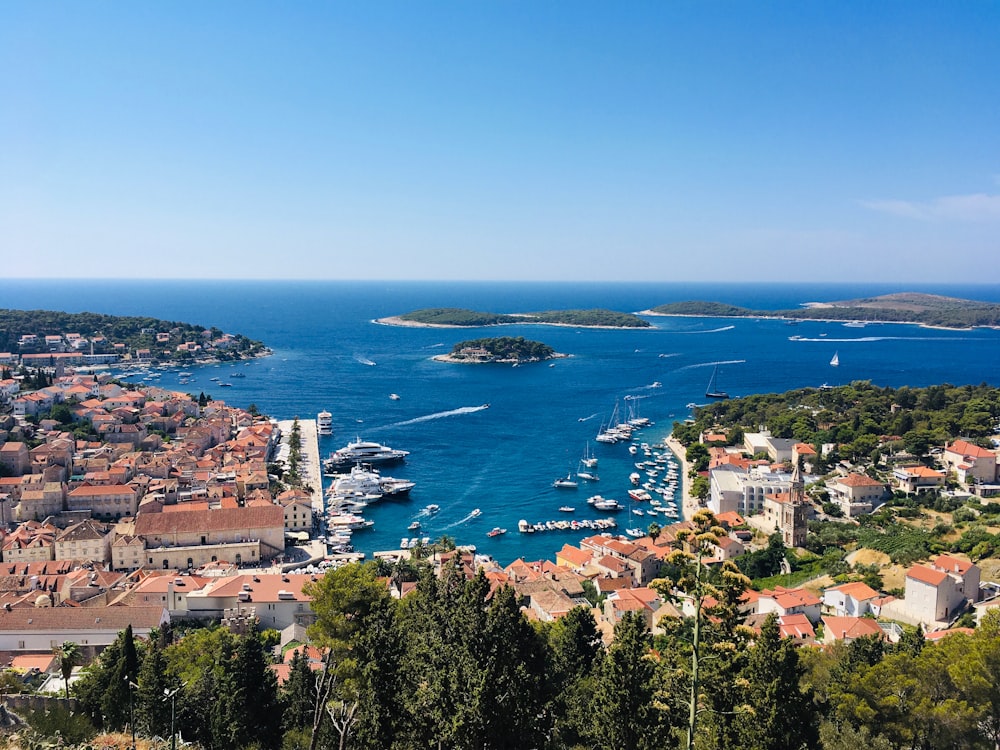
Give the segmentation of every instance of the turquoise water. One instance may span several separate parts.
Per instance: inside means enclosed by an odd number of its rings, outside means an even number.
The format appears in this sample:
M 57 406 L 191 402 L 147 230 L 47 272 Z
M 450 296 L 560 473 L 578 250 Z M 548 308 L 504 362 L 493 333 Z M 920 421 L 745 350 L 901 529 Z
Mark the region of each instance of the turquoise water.
M 277 418 L 312 417 L 323 408 L 333 412 L 335 435 L 320 444 L 324 455 L 357 436 L 412 451 L 407 463 L 385 472 L 417 482 L 409 500 L 383 502 L 368 510 L 375 528 L 354 535 L 358 550 L 395 549 L 422 507 L 435 502 L 442 510 L 432 519 L 423 518 L 423 536 L 449 535 L 506 561 L 550 557 L 566 542 L 576 542 L 583 533 L 555 532 L 525 536 L 517 533 L 517 520 L 560 519 L 560 505 L 576 506 L 576 517 L 587 517 L 585 498 L 596 492 L 625 501 L 633 460 L 625 446 L 594 444 L 600 423 L 627 394 L 656 425 L 639 436 L 652 444 L 689 413 L 687 403 L 701 402 L 715 362 L 721 362 L 718 386 L 734 396 L 866 379 L 883 386 L 1000 382 L 1000 331 L 953 332 L 883 324 L 854 329 L 831 323 L 805 322 L 793 327 L 777 321 L 653 317 L 654 330 L 614 331 L 535 326 L 464 330 L 398 328 L 373 324 L 372 319 L 427 306 L 457 306 L 502 312 L 601 306 L 630 312 L 681 299 L 710 299 L 763 308 L 791 307 L 807 301 L 838 299 L 901 290 L 887 285 L 489 284 L 366 282 L 0 281 L 0 306 L 143 315 L 215 326 L 261 339 L 274 349 L 274 356 L 238 368 L 247 376 L 233 381 L 233 388 L 212 388 L 211 376 L 225 377 L 232 367 L 194 369 L 194 381 L 183 387 L 164 374 L 162 386 L 206 392 L 243 407 L 252 403 Z M 545 342 L 571 358 L 522 367 L 446 365 L 430 360 L 460 340 L 489 335 L 520 335 Z M 573 491 L 552 489 L 553 479 L 575 468 L 588 442 L 599 458 L 600 483 Z M 917 288 L 922 291 L 1000 301 L 996 287 Z M 485 533 L 496 525 L 509 529 L 506 535 L 490 539 Z M 638 525 L 636 518 L 619 513 L 620 527 Z M 467 518 L 475 507 L 483 512 L 476 520 Z M 828 365 L 837 351 L 840 367 Z

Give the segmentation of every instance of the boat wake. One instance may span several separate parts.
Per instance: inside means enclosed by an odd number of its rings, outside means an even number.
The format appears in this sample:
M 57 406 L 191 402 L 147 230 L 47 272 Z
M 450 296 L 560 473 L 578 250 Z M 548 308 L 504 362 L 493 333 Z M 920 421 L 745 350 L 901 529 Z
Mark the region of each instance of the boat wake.
M 354 355 L 354 359 L 361 364 L 368 366 L 376 366 L 376 362 L 361 355 Z
M 578 421 L 581 422 L 585 422 L 598 416 L 599 414 L 600 413 L 595 413 L 585 417 L 579 418 Z
M 867 343 L 885 341 L 942 341 L 941 337 L 916 337 L 894 336 L 864 336 L 866 337 L 843 338 L 831 338 L 827 337 L 821 338 L 790 337 L 788 340 L 798 342 L 826 342 L 849 343 Z M 947 339 L 947 341 L 961 340 L 965 341 L 986 340 L 973 337 L 962 337 L 958 339 Z
M 741 359 L 737 360 L 713 361 L 688 365 L 678 369 L 678 371 L 706 367 L 712 367 L 726 365 L 747 363 L 745 359 Z
M 422 416 L 388 425 L 390 427 L 401 427 L 453 416 L 473 413 L 485 410 L 489 408 L 488 403 L 478 406 L 462 407 L 455 409 L 436 413 Z
M 475 510 L 472 511 L 462 518 L 446 526 L 445 525 L 445 529 L 450 529 L 456 527 L 460 525 L 468 522 L 482 515 Z
M 684 334 L 707 334 L 723 332 L 734 329 L 736 325 L 729 325 L 714 329 L 704 330 L 680 331 L 673 331 L 673 333 Z
M 680 356 L 680 353 L 661 353 L 657 356 L 660 358 L 668 358 Z
M 424 347 L 425 349 L 438 348 L 443 347 L 446 345 L 443 343 L 437 343 Z

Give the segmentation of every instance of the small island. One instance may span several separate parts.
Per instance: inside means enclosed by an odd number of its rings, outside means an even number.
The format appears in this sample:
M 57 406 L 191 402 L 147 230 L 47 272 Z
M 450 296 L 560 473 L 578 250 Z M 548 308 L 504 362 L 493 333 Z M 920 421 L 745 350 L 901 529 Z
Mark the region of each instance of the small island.
M 994 327 L 1000 325 L 1000 304 L 914 292 L 903 292 L 866 298 L 829 302 L 812 302 L 799 309 L 761 311 L 713 301 L 684 301 L 661 305 L 643 312 L 649 315 L 719 317 L 783 318 L 795 320 L 823 320 L 850 323 L 860 326 L 870 323 L 914 323 L 928 326 L 964 329 L 975 327 Z
M 519 324 L 540 324 L 597 328 L 650 328 L 651 324 L 635 314 L 619 312 L 600 308 L 560 310 L 526 313 L 506 314 L 476 311 L 460 308 L 425 308 L 394 316 L 380 318 L 376 322 L 389 325 L 420 327 L 480 327 Z
M 433 357 L 435 361 L 466 364 L 487 364 L 491 363 L 518 364 L 542 361 L 569 356 L 555 352 L 550 346 L 543 343 L 526 339 L 522 337 L 497 337 L 463 341 L 454 345 L 450 353 Z

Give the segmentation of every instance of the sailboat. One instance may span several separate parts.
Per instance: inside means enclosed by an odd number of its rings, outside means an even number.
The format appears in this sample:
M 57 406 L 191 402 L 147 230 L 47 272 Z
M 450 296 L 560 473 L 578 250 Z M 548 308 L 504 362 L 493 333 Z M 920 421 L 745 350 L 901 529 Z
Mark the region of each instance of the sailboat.
M 595 468 L 598 463 L 598 458 L 591 454 L 589 447 L 589 441 L 585 448 L 585 452 L 581 462 L 586 468 Z
M 707 398 L 722 399 L 728 399 L 730 395 L 726 392 L 718 389 L 717 382 L 718 365 L 715 365 L 711 378 L 706 390 L 705 397 Z
M 839 366 L 839 351 L 835 353 L 830 361 L 830 366 L 836 367 Z

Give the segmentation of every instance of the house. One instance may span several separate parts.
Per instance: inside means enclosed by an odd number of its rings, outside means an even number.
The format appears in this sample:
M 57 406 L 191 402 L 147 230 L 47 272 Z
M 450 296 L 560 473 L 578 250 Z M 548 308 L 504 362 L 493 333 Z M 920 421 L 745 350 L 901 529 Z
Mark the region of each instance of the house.
M 851 472 L 847 476 L 828 481 L 826 485 L 831 501 L 839 505 L 845 517 L 851 518 L 861 515 L 870 513 L 883 502 L 886 494 L 886 489 L 884 484 L 873 478 L 861 473 Z
M 871 612 L 871 603 L 881 595 L 863 582 L 858 581 L 844 584 L 826 589 L 823 596 L 823 606 L 837 616 L 861 617 Z
M 132 486 L 119 484 L 93 486 L 86 483 L 70 491 L 67 495 L 67 510 L 88 510 L 95 516 L 117 520 L 124 516 L 135 516 L 138 506 L 138 496 L 136 491 Z
M 905 580 L 905 595 L 902 601 L 893 602 L 891 606 L 882 609 L 885 615 L 924 626 L 925 630 L 939 629 L 949 622 L 966 607 L 969 602 L 975 603 L 979 598 L 980 572 L 978 567 L 971 563 L 951 556 L 943 555 L 935 559 L 930 566 L 914 565 L 907 572 Z
M 170 622 L 168 611 L 161 607 L 96 606 L 88 607 L 59 607 L 38 606 L 32 607 L 0 608 L 0 650 L 14 652 L 49 651 L 67 641 L 73 641 L 90 653 L 97 653 L 115 641 L 120 631 L 131 625 L 135 636 L 147 638 L 154 628 L 160 628 Z
M 780 618 L 790 614 L 804 614 L 810 622 L 816 623 L 820 620 L 822 599 L 804 589 L 790 589 L 778 586 L 772 591 L 767 589 L 760 591 L 755 610 L 761 614 L 776 613 Z
M 839 640 L 848 643 L 858 638 L 874 636 L 884 638 L 882 629 L 874 619 L 865 617 L 838 616 L 827 616 L 822 618 L 824 630 L 823 643 L 830 644 Z
M 996 453 L 964 440 L 957 440 L 950 444 L 946 444 L 941 457 L 942 462 L 951 470 L 955 471 L 959 481 L 970 484 L 977 483 L 994 484 L 997 480 L 997 467 L 998 457 Z
M 200 589 L 187 594 L 188 615 L 193 618 L 218 620 L 236 615 L 255 616 L 261 629 L 271 628 L 281 630 L 293 624 L 307 626 L 313 623 L 316 617 L 311 608 L 311 597 L 303 593 L 303 585 L 318 580 L 316 576 L 301 574 L 272 574 L 260 572 L 251 574 L 220 577 Z
M 897 467 L 893 472 L 893 476 L 899 489 L 909 494 L 913 494 L 943 486 L 945 482 L 946 475 L 942 472 L 921 465 L 913 466 Z
M 51 524 L 30 520 L 22 523 L 4 540 L 2 549 L 4 562 L 26 562 L 49 561 L 54 559 L 54 540 L 58 530 Z
M 98 523 L 90 519 L 86 519 L 73 524 L 55 537 L 55 560 L 85 560 L 104 563 L 110 560 L 110 543 L 113 536 L 113 530 L 109 527 Z
M 747 470 L 735 465 L 727 464 L 712 469 L 709 474 L 711 489 L 707 507 L 716 515 L 733 512 L 748 516 L 762 512 L 765 498 L 777 494 L 788 494 L 792 487 L 791 475 L 772 472 L 766 467 L 756 466 Z
M 21 476 L 29 472 L 31 465 L 30 452 L 24 442 L 7 442 L 0 446 L 0 466 L 4 466 L 11 476 Z

